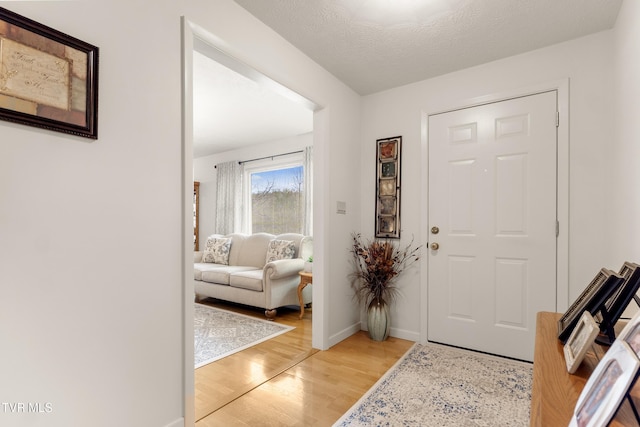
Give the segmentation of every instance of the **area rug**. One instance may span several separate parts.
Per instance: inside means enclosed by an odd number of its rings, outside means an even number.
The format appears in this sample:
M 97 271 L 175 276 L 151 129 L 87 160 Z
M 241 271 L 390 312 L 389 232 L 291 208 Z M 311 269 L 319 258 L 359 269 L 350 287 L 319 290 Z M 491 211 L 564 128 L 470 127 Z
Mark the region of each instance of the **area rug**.
M 270 321 L 255 318 L 196 303 L 194 310 L 194 326 L 195 368 L 200 367 L 292 330 L 295 328 Z
M 499 426 L 529 426 L 529 420 L 532 380 L 532 364 L 430 343 L 425 345 L 416 344 L 333 426 L 454 426 L 458 427 Z

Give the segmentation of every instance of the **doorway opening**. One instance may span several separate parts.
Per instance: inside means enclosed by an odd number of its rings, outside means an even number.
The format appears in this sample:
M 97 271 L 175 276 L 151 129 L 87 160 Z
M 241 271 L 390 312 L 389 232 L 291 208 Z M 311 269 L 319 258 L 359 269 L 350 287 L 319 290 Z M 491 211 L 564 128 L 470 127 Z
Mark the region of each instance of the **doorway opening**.
M 193 305 L 194 301 L 193 276 L 193 188 L 195 164 L 194 118 L 198 115 L 194 101 L 194 55 L 200 55 L 230 70 L 260 86 L 263 90 L 267 90 L 296 103 L 311 116 L 312 132 L 319 121 L 321 128 L 324 122 L 316 104 L 283 86 L 227 53 L 215 38 L 203 30 L 193 25 L 183 18 L 182 26 L 183 38 L 183 163 L 183 231 L 184 235 L 183 248 L 184 296 L 184 365 L 185 425 L 192 425 L 209 411 L 215 410 L 215 405 L 204 404 L 196 416 L 193 410 L 200 402 L 195 383 L 202 383 L 203 379 L 197 377 L 193 363 Z M 322 291 L 313 287 L 314 308 L 319 305 L 320 310 L 313 310 L 313 327 L 301 328 L 307 331 L 309 345 L 291 356 L 288 367 L 280 363 L 280 370 L 294 365 L 314 352 L 311 343 L 311 330 L 314 336 L 323 335 Z M 206 215 L 206 209 L 202 210 L 208 193 L 200 178 L 199 192 L 200 220 Z M 243 149 L 253 155 L 248 157 L 261 157 L 260 151 L 256 151 L 257 144 Z M 206 238 L 207 224 L 200 223 L 200 238 Z M 314 145 L 323 139 L 312 134 L 307 138 Z M 256 386 L 255 381 L 248 381 L 244 386 L 247 391 Z M 236 310 L 241 312 L 250 308 L 237 306 Z M 228 147 L 222 152 L 228 154 L 232 149 Z M 243 393 L 239 387 L 233 394 Z M 232 160 L 247 161 L 246 157 Z

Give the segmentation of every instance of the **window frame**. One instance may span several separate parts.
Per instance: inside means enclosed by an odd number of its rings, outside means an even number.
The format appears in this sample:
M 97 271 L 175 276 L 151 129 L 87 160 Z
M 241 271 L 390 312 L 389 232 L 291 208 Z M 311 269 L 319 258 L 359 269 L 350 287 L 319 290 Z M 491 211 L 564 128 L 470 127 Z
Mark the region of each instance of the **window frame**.
M 251 174 L 256 173 L 265 172 L 296 167 L 302 167 L 304 179 L 304 158 L 303 151 L 291 154 L 276 156 L 244 163 L 243 178 L 243 205 L 246 207 L 243 210 L 243 220 L 245 233 L 252 234 L 253 232 L 252 227 L 253 223 L 252 218 L 252 203 Z

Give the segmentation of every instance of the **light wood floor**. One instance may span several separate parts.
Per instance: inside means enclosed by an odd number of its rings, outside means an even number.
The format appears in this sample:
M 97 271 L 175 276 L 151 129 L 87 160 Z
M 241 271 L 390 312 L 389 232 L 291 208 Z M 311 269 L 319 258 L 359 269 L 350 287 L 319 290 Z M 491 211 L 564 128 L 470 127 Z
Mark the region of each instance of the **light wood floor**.
M 413 342 L 392 337 L 383 342 L 371 341 L 365 331 L 356 334 L 326 351 L 318 351 L 311 348 L 311 322 L 312 310 L 306 310 L 303 320 L 298 320 L 299 312 L 296 308 L 280 310 L 275 322 L 295 326 L 294 330 L 198 369 L 195 373 L 196 427 L 241 426 L 330 426 L 339 418 L 410 348 Z M 203 303 L 264 319 L 263 311 L 206 299 Z

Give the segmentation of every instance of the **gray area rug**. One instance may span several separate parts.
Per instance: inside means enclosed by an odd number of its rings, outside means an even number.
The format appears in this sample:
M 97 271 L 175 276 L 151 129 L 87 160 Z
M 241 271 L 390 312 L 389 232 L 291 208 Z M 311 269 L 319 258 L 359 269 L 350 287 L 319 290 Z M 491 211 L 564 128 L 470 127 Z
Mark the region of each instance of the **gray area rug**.
M 294 329 L 295 328 L 270 321 L 258 319 L 249 316 L 243 315 L 196 303 L 194 309 L 194 327 L 195 369 L 200 367 Z
M 340 419 L 333 426 L 439 426 L 473 427 L 484 426 L 529 426 L 529 421 L 532 379 L 532 364 L 450 347 L 429 343 L 425 345 L 416 344 Z

